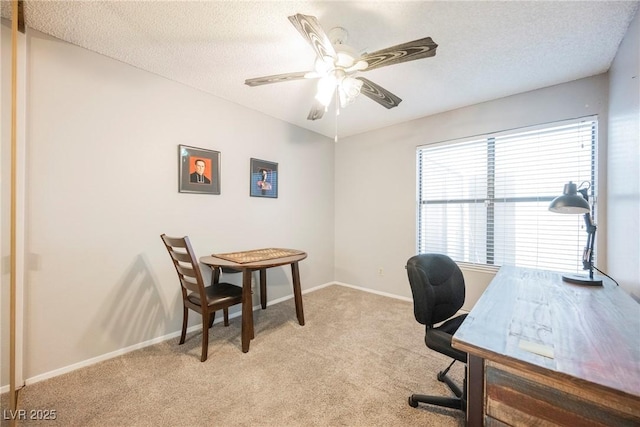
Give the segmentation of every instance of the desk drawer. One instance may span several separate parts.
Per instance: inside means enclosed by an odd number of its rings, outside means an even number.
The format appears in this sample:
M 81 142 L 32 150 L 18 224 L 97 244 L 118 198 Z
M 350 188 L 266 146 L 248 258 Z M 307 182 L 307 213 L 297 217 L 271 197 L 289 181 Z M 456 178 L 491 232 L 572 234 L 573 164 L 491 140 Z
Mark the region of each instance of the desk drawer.
M 565 426 L 640 426 L 640 403 L 637 398 L 610 391 L 595 385 L 557 377 L 551 370 L 548 375 L 508 367 L 498 363 L 486 361 L 485 370 L 485 421 L 487 425 L 542 426 L 560 425 Z

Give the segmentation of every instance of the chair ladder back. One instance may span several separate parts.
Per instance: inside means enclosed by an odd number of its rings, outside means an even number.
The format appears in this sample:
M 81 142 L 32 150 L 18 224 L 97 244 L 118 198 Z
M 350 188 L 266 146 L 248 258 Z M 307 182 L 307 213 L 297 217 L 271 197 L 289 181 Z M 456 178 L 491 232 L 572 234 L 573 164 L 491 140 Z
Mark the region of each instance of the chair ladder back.
M 202 298 L 205 294 L 204 287 L 204 282 L 194 253 L 187 236 L 180 238 L 174 238 L 162 235 L 163 240 L 171 257 L 182 287 L 192 292 L 198 293 Z
M 184 237 L 180 238 L 174 237 L 169 237 L 164 234 L 160 236 L 164 240 L 165 245 L 174 248 L 181 248 L 186 249 L 186 242 Z
M 176 249 L 172 247 L 171 256 L 174 261 L 180 263 L 191 264 L 191 257 L 189 253 L 185 252 L 179 252 L 175 250 Z
M 200 293 L 200 288 L 198 283 L 195 283 L 186 279 L 184 276 L 180 276 L 180 280 L 182 287 L 183 287 L 187 290 L 193 292 Z

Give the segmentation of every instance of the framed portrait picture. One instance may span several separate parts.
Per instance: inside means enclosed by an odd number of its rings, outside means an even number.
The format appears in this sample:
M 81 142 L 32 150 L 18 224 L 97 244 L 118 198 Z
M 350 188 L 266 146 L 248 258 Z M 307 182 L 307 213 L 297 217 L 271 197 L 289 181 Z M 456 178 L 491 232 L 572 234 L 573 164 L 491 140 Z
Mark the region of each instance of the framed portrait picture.
M 219 195 L 221 190 L 220 183 L 220 152 L 211 150 L 187 146 L 179 144 L 179 192 L 188 193 L 193 193 L 212 194 Z
M 278 164 L 273 162 L 251 158 L 250 161 L 250 196 L 257 197 L 278 198 Z

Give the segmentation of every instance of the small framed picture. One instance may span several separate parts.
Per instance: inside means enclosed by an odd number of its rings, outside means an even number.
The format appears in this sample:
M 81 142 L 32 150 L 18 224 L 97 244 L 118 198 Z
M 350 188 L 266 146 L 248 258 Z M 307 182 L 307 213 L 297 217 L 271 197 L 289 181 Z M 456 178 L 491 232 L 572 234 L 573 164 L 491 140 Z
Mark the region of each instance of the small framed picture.
M 278 164 L 273 162 L 251 158 L 250 161 L 250 196 L 257 197 L 278 198 Z
M 179 145 L 179 192 L 186 193 L 193 193 L 212 194 L 219 195 L 221 191 L 220 182 L 220 152 L 206 149 Z

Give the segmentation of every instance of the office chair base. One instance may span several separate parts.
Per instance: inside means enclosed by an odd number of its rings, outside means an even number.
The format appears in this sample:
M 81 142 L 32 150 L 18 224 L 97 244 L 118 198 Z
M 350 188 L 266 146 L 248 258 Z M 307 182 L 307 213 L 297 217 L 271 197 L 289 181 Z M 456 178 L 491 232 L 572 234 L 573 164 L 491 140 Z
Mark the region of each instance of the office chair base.
M 429 396 L 426 395 L 416 394 L 411 395 L 408 400 L 408 404 L 412 407 L 417 408 L 419 403 L 423 403 L 460 410 L 466 413 L 467 402 L 466 399 L 466 379 L 467 369 L 465 364 L 465 373 L 463 381 L 463 389 L 453 382 L 447 374 L 449 370 L 455 362 L 454 359 L 449 366 L 444 370 L 438 373 L 437 377 L 438 381 L 443 382 L 448 386 L 450 390 L 454 393 L 455 397 Z
M 445 383 L 454 394 L 459 399 L 463 397 L 463 392 L 458 385 L 453 382 L 450 377 L 446 375 L 446 371 L 445 373 L 444 371 L 439 373 L 437 377 L 438 381 L 443 382 Z
M 410 406 L 415 408 L 419 406 L 419 403 L 423 403 L 465 411 L 466 411 L 466 402 L 459 398 L 451 397 L 430 396 L 418 394 L 413 394 L 408 399 L 408 403 Z

